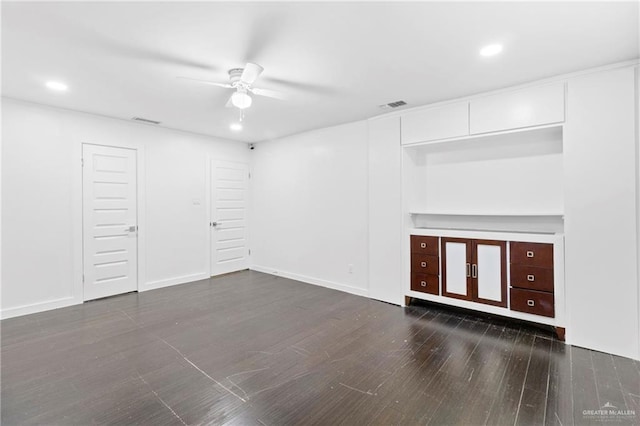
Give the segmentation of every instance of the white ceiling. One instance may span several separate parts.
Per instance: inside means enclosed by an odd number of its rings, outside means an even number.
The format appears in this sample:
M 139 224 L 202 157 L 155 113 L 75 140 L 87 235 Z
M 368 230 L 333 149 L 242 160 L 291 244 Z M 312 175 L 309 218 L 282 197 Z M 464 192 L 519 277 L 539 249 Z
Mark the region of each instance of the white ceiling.
M 411 107 L 518 84 L 571 71 L 637 58 L 639 54 L 638 2 L 607 2 L 423 2 L 327 3 L 261 2 L 171 3 L 135 2 L 2 3 L 2 92 L 5 96 L 125 119 L 137 116 L 162 121 L 162 126 L 237 140 L 254 142 L 374 116 L 384 112 L 376 106 L 401 99 Z M 223 107 L 230 93 L 224 89 L 176 79 L 181 76 L 226 82 L 228 69 L 242 66 L 249 60 L 266 68 L 255 86 L 283 91 L 290 96 L 286 102 L 257 97 L 246 113 L 244 130 L 236 134 L 228 126 L 237 116 L 237 110 Z M 503 54 L 492 58 L 479 57 L 478 51 L 483 45 L 495 42 L 504 44 Z M 55 93 L 43 87 L 47 80 L 61 80 L 71 87 L 64 93 Z

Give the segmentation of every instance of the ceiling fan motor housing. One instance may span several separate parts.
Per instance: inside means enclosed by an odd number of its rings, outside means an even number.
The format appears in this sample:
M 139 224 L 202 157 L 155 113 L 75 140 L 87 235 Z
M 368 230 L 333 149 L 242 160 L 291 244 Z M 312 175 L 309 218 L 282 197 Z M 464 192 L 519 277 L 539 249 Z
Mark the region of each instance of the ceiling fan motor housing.
M 241 76 L 244 70 L 243 68 L 233 68 L 228 71 L 229 76 L 231 85 L 235 87 L 237 87 L 241 81 Z

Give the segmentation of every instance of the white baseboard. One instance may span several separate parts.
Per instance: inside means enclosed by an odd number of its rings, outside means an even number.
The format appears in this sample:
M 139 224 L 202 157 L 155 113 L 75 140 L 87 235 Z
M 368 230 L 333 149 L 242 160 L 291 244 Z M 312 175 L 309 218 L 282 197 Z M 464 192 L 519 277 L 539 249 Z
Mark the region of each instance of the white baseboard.
M 199 274 L 194 274 L 176 277 L 161 280 L 153 281 L 147 283 L 142 286 L 139 290 L 141 292 L 157 289 L 190 282 L 202 280 L 210 278 L 208 273 L 197 273 Z
M 73 297 L 67 297 L 53 300 L 15 307 L 7 308 L 0 310 L 0 318 L 5 319 L 51 310 L 70 306 L 74 305 L 81 304 L 82 300 L 77 300 Z
M 295 280 L 310 284 L 316 285 L 332 289 L 341 291 L 360 296 L 368 297 L 368 290 L 334 282 L 289 272 L 278 270 L 276 268 L 266 267 L 257 265 L 253 265 L 249 268 L 254 271 L 260 272 Z

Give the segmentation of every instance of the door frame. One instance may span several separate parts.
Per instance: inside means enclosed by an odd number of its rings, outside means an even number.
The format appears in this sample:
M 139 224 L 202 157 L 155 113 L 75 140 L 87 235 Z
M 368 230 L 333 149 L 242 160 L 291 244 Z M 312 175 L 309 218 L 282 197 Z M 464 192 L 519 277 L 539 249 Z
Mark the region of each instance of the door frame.
M 207 240 L 208 274 L 208 278 L 212 277 L 213 268 L 212 259 L 212 247 L 211 228 L 210 224 L 213 220 L 212 213 L 212 178 L 213 162 L 218 161 L 241 164 L 246 166 L 251 177 L 251 161 L 245 162 L 214 157 L 207 153 L 206 160 L 206 195 L 205 199 L 206 205 L 206 222 L 204 225 L 206 229 Z M 247 249 L 250 250 L 250 218 L 251 188 L 251 178 L 249 176 L 247 186 L 247 199 L 246 232 L 246 237 Z M 251 269 L 252 264 L 251 259 L 251 255 L 247 253 L 247 268 Z
M 114 143 L 102 143 L 86 141 L 77 141 L 73 150 L 72 164 L 74 177 L 73 181 L 72 202 L 73 241 L 72 246 L 74 260 L 73 265 L 73 279 L 72 291 L 74 302 L 79 304 L 85 302 L 83 276 L 84 271 L 83 214 L 83 171 L 82 162 L 84 145 L 89 145 L 136 150 L 137 222 L 138 229 L 137 242 L 137 292 L 143 291 L 146 283 L 146 191 L 144 178 L 145 174 L 145 153 L 144 146 L 140 145 L 120 142 Z

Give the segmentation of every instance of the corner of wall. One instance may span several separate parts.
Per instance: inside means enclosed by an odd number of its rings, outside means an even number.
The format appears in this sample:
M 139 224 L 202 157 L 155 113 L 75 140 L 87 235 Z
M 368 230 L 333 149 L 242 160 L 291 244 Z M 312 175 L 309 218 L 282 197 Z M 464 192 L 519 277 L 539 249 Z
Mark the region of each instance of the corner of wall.
M 638 330 L 639 334 L 638 339 L 640 343 L 640 66 L 635 66 L 635 112 L 636 166 L 636 211 L 637 217 L 636 230 L 637 234 L 636 241 L 637 245 L 636 250 L 637 267 L 638 289 Z M 638 353 L 636 359 L 640 360 L 640 346 L 639 344 Z

